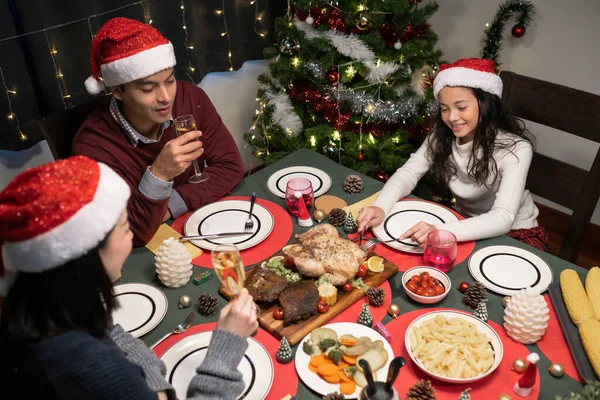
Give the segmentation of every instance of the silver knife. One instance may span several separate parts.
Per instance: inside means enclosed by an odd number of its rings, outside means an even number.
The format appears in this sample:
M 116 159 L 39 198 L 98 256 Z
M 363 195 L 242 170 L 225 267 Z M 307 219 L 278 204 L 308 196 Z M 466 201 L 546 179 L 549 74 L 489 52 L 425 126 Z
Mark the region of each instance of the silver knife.
M 198 236 L 182 236 L 178 239 L 181 241 L 190 240 L 195 240 L 210 239 L 226 237 L 246 235 L 252 234 L 255 232 L 240 231 L 242 232 L 228 232 L 215 234 L 211 234 Z

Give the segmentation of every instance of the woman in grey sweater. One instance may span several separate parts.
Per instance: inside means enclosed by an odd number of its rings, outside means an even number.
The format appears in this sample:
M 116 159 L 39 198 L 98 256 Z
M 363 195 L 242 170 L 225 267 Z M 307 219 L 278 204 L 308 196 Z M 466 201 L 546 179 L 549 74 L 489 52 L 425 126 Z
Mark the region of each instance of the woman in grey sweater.
M 131 190 L 120 177 L 109 168 L 88 158 L 79 156 L 52 163 L 26 171 L 13 180 L 0 194 L 0 295 L 5 296 L 0 317 L 0 384 L 5 391 L 12 387 L 23 398 L 68 399 L 175 399 L 175 391 L 165 378 L 166 367 L 143 342 L 112 323 L 111 313 L 118 305 L 113 297 L 113 283 L 120 278 L 122 267 L 132 248 L 132 235 L 125 210 Z M 258 327 L 253 299 L 246 290 L 241 295 L 222 309 L 205 358 L 188 388 L 187 399 L 235 399 L 243 390 L 244 384 L 237 368 L 247 348 L 246 340 Z

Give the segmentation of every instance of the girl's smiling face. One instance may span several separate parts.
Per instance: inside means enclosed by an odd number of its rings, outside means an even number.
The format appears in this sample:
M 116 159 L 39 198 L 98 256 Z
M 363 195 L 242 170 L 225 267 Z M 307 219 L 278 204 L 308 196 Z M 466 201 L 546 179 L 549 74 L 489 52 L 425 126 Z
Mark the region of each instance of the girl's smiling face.
M 473 140 L 475 136 L 475 132 L 479 119 L 479 107 L 478 100 L 470 89 L 463 87 L 459 87 L 445 86 L 438 94 L 442 120 L 453 132 L 455 137 L 459 138 L 459 143 L 464 144 Z

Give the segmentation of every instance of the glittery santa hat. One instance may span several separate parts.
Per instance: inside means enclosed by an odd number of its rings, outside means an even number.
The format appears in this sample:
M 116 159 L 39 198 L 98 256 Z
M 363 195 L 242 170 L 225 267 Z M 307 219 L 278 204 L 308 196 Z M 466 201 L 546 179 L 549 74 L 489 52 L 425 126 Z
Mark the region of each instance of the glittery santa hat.
M 68 261 L 80 257 L 98 245 L 108 234 L 116 224 L 121 213 L 126 208 L 130 193 L 129 187 L 122 178 L 107 166 L 83 156 L 77 156 L 57 161 L 27 170 L 18 175 L 0 194 L 0 295 L 7 294 L 18 272 L 40 273 L 62 265 Z
M 446 86 L 459 86 L 473 88 L 477 88 L 500 97 L 502 96 L 502 92 L 503 86 L 501 78 L 496 74 L 495 69 L 496 66 L 493 60 L 474 58 L 467 58 L 465 59 L 460 59 L 451 64 L 442 64 L 433 82 L 433 89 L 435 98 L 438 99 L 439 92 Z
M 172 44 L 157 30 L 149 25 L 133 19 L 118 17 L 110 20 L 103 25 L 97 33 L 92 43 L 91 62 L 92 75 L 85 82 L 86 90 L 91 94 L 100 93 L 106 87 L 116 86 L 150 76 L 156 73 L 176 65 L 176 60 Z

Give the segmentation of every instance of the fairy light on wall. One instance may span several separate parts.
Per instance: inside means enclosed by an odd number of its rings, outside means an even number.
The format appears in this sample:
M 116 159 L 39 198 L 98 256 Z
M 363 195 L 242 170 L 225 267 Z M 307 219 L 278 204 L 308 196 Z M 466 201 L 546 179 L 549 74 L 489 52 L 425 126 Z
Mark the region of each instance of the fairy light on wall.
M 221 34 L 222 37 L 225 36 L 227 37 L 228 47 L 228 54 L 229 70 L 232 71 L 234 70 L 232 61 L 231 42 L 229 35 L 226 17 L 226 13 L 225 0 L 222 0 L 222 9 L 220 14 L 223 18 L 224 30 Z
M 67 104 L 65 100 L 70 98 L 72 96 L 66 92 L 66 85 L 64 80 L 64 76 L 57 66 L 56 60 L 55 58 L 58 52 L 51 44 L 46 30 L 44 30 L 44 33 L 48 48 L 50 54 L 52 59 L 55 72 L 56 81 L 59 89 L 62 102 L 65 109 L 67 108 Z M 65 86 L 65 90 L 63 90 L 63 85 Z
M 186 73 L 191 82 L 195 84 L 193 77 L 191 74 L 196 70 L 192 65 L 189 49 L 193 49 L 193 46 L 188 46 L 188 32 L 185 19 L 185 6 L 183 0 L 181 0 L 180 5 L 182 20 L 182 28 L 185 34 L 184 39 L 184 46 L 186 53 L 188 61 L 188 67 Z
M 254 30 L 257 35 L 263 38 L 265 38 L 267 33 L 265 32 L 260 32 L 257 30 L 257 26 L 259 25 L 263 26 L 262 25 L 263 14 L 261 12 L 259 15 L 259 0 L 255 0 L 250 2 L 251 6 L 253 3 L 255 6 L 255 13 Z
M 2 68 L 0 66 L 0 77 L 1 77 L 7 100 L 9 111 L 7 118 L 12 121 L 16 122 L 17 129 L 20 135 L 20 139 L 23 141 L 27 140 L 27 136 L 21 131 L 19 119 L 12 109 L 12 104 L 11 100 L 10 95 L 17 95 L 16 90 L 12 90 L 8 88 L 5 79 Z

